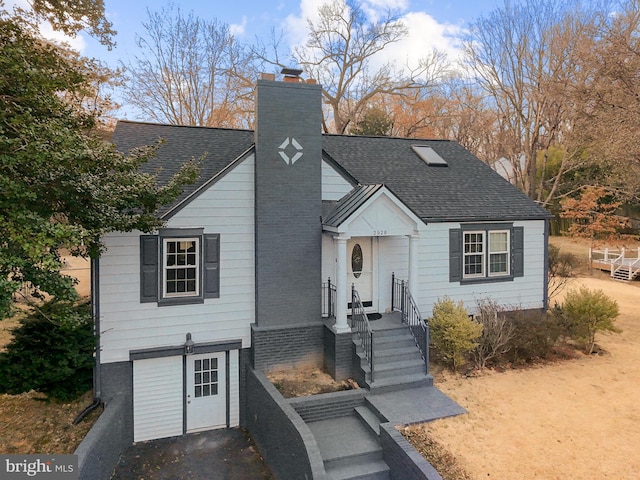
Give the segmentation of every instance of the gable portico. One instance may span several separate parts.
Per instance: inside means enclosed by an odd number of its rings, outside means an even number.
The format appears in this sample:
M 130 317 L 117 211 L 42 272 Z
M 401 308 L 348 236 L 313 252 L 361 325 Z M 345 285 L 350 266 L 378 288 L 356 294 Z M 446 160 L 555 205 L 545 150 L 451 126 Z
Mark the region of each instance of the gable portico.
M 386 268 L 381 265 L 393 266 L 394 260 L 385 260 L 386 251 L 380 240 L 392 237 L 408 244 L 408 255 L 401 259 L 397 259 L 397 268 L 407 271 L 407 279 L 411 287 L 417 290 L 419 245 L 418 240 L 421 232 L 426 228 L 426 224 L 382 183 L 373 185 L 358 185 L 346 196 L 336 204 L 323 223 L 323 234 L 325 238 L 323 245 L 323 276 L 333 278 L 336 290 L 335 314 L 336 320 L 333 328 L 336 333 L 342 333 L 350 331 L 347 319 L 352 284 L 362 293 L 366 292 L 363 302 L 371 312 L 386 311 L 388 299 L 383 298 L 387 290 Z M 332 242 L 326 241 L 328 236 Z

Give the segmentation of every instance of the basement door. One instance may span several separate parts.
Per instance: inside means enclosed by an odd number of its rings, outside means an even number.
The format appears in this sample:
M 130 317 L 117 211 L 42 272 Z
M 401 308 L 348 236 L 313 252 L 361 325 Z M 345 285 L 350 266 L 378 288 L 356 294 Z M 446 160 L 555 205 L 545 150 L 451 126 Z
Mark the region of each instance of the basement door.
M 225 362 L 226 356 L 225 352 L 216 352 L 204 354 L 191 355 L 186 357 L 186 432 L 189 433 L 227 426 L 227 407 L 226 403 L 227 397 L 226 366 Z
M 371 311 L 373 307 L 377 305 L 374 298 L 374 264 L 372 242 L 372 237 L 353 237 L 347 241 L 347 274 L 349 289 L 348 295 L 349 305 L 351 302 L 351 285 L 353 284 L 358 292 L 363 305 L 367 311 Z

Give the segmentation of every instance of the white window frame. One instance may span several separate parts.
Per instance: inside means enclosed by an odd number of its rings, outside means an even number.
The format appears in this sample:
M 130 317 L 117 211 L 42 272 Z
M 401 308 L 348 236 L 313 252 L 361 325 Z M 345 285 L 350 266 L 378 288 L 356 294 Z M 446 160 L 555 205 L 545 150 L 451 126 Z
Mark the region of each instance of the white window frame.
M 510 230 L 489 230 L 487 233 L 487 249 L 486 247 L 487 255 L 487 267 L 486 265 L 487 276 L 492 277 L 501 277 L 510 275 L 510 255 L 511 245 Z M 502 234 L 506 234 L 506 250 L 491 251 L 490 234 Z M 496 272 L 491 272 L 491 259 L 492 255 L 506 255 L 506 271 Z
M 463 259 L 462 268 L 463 278 L 482 278 L 486 277 L 486 249 L 485 242 L 486 244 L 487 231 L 481 230 L 470 230 L 462 232 L 462 243 Z M 470 274 L 466 272 L 466 259 L 471 256 L 478 256 L 478 255 L 482 257 L 481 265 L 482 267 L 482 272 Z M 475 235 L 482 235 L 482 241 L 480 245 L 482 252 L 467 252 L 466 249 L 468 242 L 466 242 L 467 235 Z M 473 244 L 477 244 L 477 242 L 473 242 Z
M 178 298 L 199 297 L 201 287 L 200 283 L 201 259 L 201 241 L 199 236 L 193 237 L 163 237 L 162 242 L 162 293 L 163 298 Z M 167 292 L 167 271 L 177 269 L 195 267 L 195 291 L 181 292 Z M 172 266 L 167 265 L 168 255 L 168 243 L 179 243 L 181 242 L 195 242 L 195 264 L 176 265 Z
M 505 277 L 510 275 L 511 247 L 510 229 L 491 229 L 489 230 L 464 230 L 462 233 L 462 251 L 463 255 L 462 270 L 462 279 L 475 279 L 497 277 Z M 470 274 L 466 272 L 466 258 L 472 256 L 482 256 L 482 272 Z M 506 250 L 502 250 L 492 251 L 490 239 L 491 234 L 506 234 Z M 491 272 L 491 257 L 494 255 L 506 255 L 506 271 L 496 272 Z M 466 241 L 468 235 L 475 235 L 482 235 L 482 240 L 479 244 L 482 252 L 467 252 L 466 246 L 469 242 Z

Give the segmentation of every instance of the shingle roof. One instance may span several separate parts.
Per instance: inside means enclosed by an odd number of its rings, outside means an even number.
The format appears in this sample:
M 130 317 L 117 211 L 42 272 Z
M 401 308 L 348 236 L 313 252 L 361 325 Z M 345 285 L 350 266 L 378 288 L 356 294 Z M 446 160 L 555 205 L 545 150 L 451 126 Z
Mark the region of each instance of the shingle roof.
M 488 221 L 549 218 L 549 213 L 530 199 L 456 142 L 443 140 L 425 140 L 383 137 L 369 137 L 338 135 L 323 135 L 323 152 L 338 164 L 361 185 L 383 184 L 424 221 Z M 155 157 L 144 166 L 145 172 L 154 172 L 160 169 L 159 180 L 164 181 L 174 174 L 182 163 L 194 157 L 198 158 L 206 151 L 200 177 L 195 184 L 187 186 L 179 198 L 159 213 L 164 214 L 183 201 L 254 146 L 254 131 L 199 127 L 176 126 L 120 121 L 112 139 L 119 149 L 125 152 L 137 146 L 152 144 L 162 137 L 165 141 Z M 447 166 L 428 166 L 410 147 L 417 144 L 430 146 L 447 162 Z
M 337 202 L 334 208 L 323 222 L 324 225 L 333 227 L 338 226 L 353 213 L 356 211 L 384 185 L 381 184 L 375 184 L 371 185 L 358 185 L 348 194 L 343 198 Z
M 455 141 L 443 140 L 424 140 L 399 138 L 332 135 L 324 135 L 323 150 L 361 184 L 385 184 L 396 196 L 425 221 L 474 221 L 532 219 L 547 218 L 551 215 Z M 429 166 L 411 149 L 411 145 L 429 145 L 447 162 L 447 166 Z
M 206 153 L 198 180 L 193 184 L 185 186 L 183 193 L 172 204 L 160 209 L 159 215 L 163 215 L 174 206 L 182 202 L 200 187 L 217 175 L 254 145 L 254 131 L 216 128 L 167 125 L 124 121 L 119 121 L 113 135 L 113 141 L 119 150 L 125 153 L 136 147 L 155 144 L 160 138 L 164 139 L 164 144 L 160 146 L 156 156 L 141 167 L 143 172 L 154 173 L 159 171 L 158 180 L 163 183 L 176 173 L 182 164 L 192 158 L 199 158 Z

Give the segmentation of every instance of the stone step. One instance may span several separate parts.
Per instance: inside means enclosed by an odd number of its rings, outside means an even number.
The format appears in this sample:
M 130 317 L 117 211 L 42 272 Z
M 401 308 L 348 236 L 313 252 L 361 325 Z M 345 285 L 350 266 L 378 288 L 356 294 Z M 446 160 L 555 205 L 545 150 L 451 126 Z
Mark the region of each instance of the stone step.
M 378 349 L 384 350 L 394 348 L 402 348 L 411 346 L 416 344 L 411 334 L 408 332 L 405 334 L 398 334 L 386 336 L 374 336 L 374 351 Z
M 375 461 L 369 461 L 365 463 L 356 462 L 339 468 L 327 468 L 326 471 L 329 476 L 334 480 L 390 480 L 390 470 L 387 464 L 382 460 L 377 460 Z
M 357 407 L 354 409 L 357 416 L 370 431 L 379 437 L 380 427 L 380 423 L 387 421 L 383 418 L 381 419 L 376 413 L 366 406 L 362 405 Z
M 379 348 L 374 351 L 374 355 L 376 359 L 382 359 L 390 357 L 397 357 L 407 355 L 412 355 L 419 354 L 419 351 L 414 341 L 414 344 L 410 346 L 405 347 L 383 348 Z
M 417 374 L 410 374 L 385 378 L 380 378 L 376 377 L 375 381 L 367 384 L 371 393 L 381 393 L 413 388 L 433 386 L 433 376 L 423 373 Z
M 375 380 L 386 378 L 415 374 L 426 374 L 426 368 L 423 360 L 418 355 L 418 358 L 413 358 L 409 360 L 402 360 L 383 363 L 374 363 L 374 374 Z

